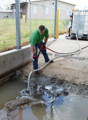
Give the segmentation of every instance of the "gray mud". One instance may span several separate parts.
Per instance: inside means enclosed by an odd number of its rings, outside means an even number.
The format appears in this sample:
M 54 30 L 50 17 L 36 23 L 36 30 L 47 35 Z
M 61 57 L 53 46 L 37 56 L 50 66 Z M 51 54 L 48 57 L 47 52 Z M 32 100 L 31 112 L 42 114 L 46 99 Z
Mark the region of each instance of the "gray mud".
M 88 85 L 79 83 L 79 84 L 72 82 L 71 82 L 64 80 L 60 80 L 55 76 L 51 78 L 52 77 L 48 77 L 43 74 L 41 76 L 37 75 L 33 76 L 35 75 L 32 76 L 30 83 L 30 88 L 33 88 L 34 86 L 34 89 L 30 89 L 36 91 L 36 85 L 38 87 L 39 86 L 43 86 L 52 85 L 56 86 L 56 85 L 60 87 L 65 89 L 65 90 L 69 92 L 69 94 L 82 95 L 88 96 Z

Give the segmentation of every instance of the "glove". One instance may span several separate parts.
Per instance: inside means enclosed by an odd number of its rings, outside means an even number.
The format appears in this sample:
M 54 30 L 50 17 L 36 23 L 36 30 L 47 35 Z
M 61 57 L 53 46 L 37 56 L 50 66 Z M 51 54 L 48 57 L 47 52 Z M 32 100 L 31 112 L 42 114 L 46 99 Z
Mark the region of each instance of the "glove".
M 33 59 L 37 59 L 39 57 L 35 54 L 37 53 L 33 54 Z
M 46 46 L 46 44 L 47 43 L 43 42 L 43 45 Z
M 46 43 L 44 41 L 43 44 L 41 46 L 42 49 L 46 49 Z

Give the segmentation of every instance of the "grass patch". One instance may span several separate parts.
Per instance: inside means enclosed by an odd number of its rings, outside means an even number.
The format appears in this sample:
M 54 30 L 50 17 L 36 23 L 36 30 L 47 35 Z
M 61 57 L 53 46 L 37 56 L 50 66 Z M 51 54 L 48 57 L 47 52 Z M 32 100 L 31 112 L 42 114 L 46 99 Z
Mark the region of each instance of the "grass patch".
M 0 51 L 7 50 L 10 48 L 12 48 L 16 46 L 16 26 L 15 19 L 0 19 Z M 30 32 L 29 22 L 27 20 L 26 24 L 24 19 L 21 19 L 21 43 L 25 45 L 26 44 L 28 44 L 30 37 L 31 31 L 33 31 L 38 28 L 38 27 L 40 24 L 44 24 L 49 30 L 50 37 L 51 36 L 53 36 L 54 32 L 54 31 L 53 27 L 54 29 L 53 22 L 54 24 L 53 20 L 32 20 L 32 28 Z M 60 32 L 65 32 L 66 30 L 67 23 L 68 22 L 64 21 L 60 23 Z

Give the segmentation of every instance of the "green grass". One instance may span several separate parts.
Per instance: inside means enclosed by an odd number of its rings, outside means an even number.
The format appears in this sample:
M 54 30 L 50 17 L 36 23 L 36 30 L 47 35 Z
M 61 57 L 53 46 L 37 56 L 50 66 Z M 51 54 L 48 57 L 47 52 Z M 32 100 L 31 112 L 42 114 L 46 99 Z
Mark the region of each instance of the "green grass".
M 15 20 L 13 19 L 1 19 L 0 22 L 0 51 L 7 50 L 9 49 L 7 48 L 12 48 L 16 46 L 16 31 Z M 30 34 L 31 34 L 28 20 L 25 24 L 25 20 L 23 18 L 21 21 L 21 41 L 22 45 L 23 43 L 27 44 L 30 38 Z M 53 36 L 54 31 L 53 28 L 54 28 L 53 25 L 53 21 L 51 20 L 32 20 L 32 31 L 33 31 L 38 28 L 39 25 L 42 24 L 46 25 L 49 30 L 50 36 Z M 66 31 L 66 27 L 67 23 L 68 22 L 64 21 L 60 23 L 60 32 L 62 32 Z

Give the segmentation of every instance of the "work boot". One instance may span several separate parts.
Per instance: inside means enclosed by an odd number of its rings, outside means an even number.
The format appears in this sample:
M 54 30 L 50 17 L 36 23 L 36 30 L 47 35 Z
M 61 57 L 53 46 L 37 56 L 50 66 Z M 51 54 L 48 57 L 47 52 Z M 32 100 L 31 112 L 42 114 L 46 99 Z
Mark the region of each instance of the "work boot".
M 50 60 L 49 63 L 54 63 L 54 61 L 52 60 Z
M 53 63 L 55 61 L 52 60 L 50 60 L 45 63 Z

